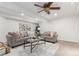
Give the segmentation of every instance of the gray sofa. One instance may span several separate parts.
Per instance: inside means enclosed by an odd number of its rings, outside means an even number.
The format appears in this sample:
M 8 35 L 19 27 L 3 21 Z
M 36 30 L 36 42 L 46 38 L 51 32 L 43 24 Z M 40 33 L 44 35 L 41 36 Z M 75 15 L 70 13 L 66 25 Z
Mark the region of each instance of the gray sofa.
M 43 35 L 44 39 L 48 42 L 55 43 L 57 42 L 58 36 L 57 32 L 53 32 L 47 31 L 49 32 L 44 32 Z
M 16 34 L 14 35 L 8 34 L 6 35 L 7 43 L 8 45 L 13 48 L 14 47 L 24 44 L 24 40 L 27 40 L 28 38 L 27 34 L 26 36 L 24 36 L 20 35 L 19 38 Z
M 26 33 L 24 34 L 25 33 L 17 35 L 17 33 L 8 33 L 6 36 L 7 40 L 7 44 L 11 47 L 14 47 L 24 44 L 24 41 L 28 39 L 29 39 L 28 33 L 24 32 Z M 57 42 L 58 35 L 57 32 L 44 32 L 42 35 L 42 36 L 45 40 L 45 41 L 54 43 Z M 27 41 L 27 43 L 28 43 L 28 42 Z

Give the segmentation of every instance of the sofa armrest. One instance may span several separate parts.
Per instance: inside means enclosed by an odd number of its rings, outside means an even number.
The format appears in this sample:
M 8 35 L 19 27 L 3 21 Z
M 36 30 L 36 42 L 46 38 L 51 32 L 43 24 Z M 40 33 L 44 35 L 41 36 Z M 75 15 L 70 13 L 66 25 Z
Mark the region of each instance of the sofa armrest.
M 12 46 L 15 41 L 16 43 L 16 38 L 15 38 L 10 35 L 6 35 L 7 43 L 7 44 L 11 46 L 11 44 Z

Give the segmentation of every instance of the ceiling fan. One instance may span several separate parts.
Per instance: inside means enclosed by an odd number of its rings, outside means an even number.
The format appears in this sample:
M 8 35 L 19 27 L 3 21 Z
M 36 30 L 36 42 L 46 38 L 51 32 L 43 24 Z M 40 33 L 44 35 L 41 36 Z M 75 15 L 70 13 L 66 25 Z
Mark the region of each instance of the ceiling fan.
M 45 2 L 43 6 L 36 4 L 33 5 L 41 8 L 43 9 L 37 13 L 39 13 L 43 11 L 44 11 L 48 14 L 50 14 L 50 10 L 59 10 L 61 8 L 59 7 L 54 7 L 52 6 L 51 8 L 51 6 L 53 2 L 47 2 L 46 4 Z

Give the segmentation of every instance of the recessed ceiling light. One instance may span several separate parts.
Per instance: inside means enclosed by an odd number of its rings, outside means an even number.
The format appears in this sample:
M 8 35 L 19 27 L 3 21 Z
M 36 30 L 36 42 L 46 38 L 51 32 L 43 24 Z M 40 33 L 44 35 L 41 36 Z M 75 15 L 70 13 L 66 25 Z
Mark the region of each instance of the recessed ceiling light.
M 24 13 L 22 11 L 21 16 L 24 16 Z
M 55 16 L 57 16 L 57 13 L 54 13 Z

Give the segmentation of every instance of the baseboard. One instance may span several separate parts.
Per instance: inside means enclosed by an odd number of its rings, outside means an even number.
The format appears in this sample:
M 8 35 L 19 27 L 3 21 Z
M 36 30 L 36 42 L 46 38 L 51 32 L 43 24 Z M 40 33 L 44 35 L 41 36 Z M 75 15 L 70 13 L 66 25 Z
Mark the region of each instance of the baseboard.
M 71 41 L 65 40 L 57 40 L 59 41 L 70 42 L 76 43 L 79 44 L 79 42 L 75 41 Z

